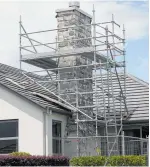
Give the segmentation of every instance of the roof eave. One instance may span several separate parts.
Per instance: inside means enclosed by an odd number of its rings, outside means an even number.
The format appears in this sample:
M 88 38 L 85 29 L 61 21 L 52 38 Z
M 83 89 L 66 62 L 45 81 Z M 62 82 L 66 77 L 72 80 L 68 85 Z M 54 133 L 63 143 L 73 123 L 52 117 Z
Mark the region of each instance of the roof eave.
M 126 125 L 126 123 L 130 124 L 135 123 L 144 123 L 149 122 L 149 119 L 144 119 L 146 120 L 124 120 L 123 123 L 125 123 Z

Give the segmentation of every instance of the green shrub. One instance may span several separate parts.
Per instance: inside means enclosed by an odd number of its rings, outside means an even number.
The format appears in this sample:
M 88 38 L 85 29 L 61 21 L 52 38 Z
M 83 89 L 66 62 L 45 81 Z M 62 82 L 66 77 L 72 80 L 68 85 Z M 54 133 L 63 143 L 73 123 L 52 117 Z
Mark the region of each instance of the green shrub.
M 30 153 L 22 152 L 13 152 L 8 155 L 15 156 L 31 156 Z
M 102 166 L 106 163 L 105 162 L 106 157 L 102 156 L 88 156 L 84 157 L 75 157 L 70 160 L 70 165 L 75 166 Z
M 140 156 L 132 155 L 130 156 L 112 156 L 108 158 L 109 157 L 101 156 L 93 156 L 79 157 L 75 157 L 70 160 L 70 165 L 73 166 L 103 166 L 105 163 L 107 159 L 107 166 L 146 166 L 146 157 L 144 156 Z
M 146 166 L 146 156 L 145 156 L 129 155 L 127 156 L 114 156 L 110 157 L 109 161 L 108 159 L 108 164 L 110 164 L 112 166 Z
M 75 166 L 100 166 L 104 165 L 105 161 L 106 158 L 102 156 L 89 156 L 85 157 L 75 157 L 70 160 L 70 165 Z

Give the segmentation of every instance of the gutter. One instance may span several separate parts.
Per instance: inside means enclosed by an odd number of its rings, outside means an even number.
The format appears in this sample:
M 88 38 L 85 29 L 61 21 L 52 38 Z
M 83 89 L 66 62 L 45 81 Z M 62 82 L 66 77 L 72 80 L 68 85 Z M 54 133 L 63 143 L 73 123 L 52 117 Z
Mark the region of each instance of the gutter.
M 149 123 L 149 122 L 148 118 L 147 120 L 125 120 L 122 122 L 126 124 L 139 123 Z
M 34 92 L 31 93 L 34 95 L 36 95 L 41 97 L 51 102 L 53 102 L 71 111 L 74 110 L 73 108 L 56 100 L 49 97 L 40 93 Z

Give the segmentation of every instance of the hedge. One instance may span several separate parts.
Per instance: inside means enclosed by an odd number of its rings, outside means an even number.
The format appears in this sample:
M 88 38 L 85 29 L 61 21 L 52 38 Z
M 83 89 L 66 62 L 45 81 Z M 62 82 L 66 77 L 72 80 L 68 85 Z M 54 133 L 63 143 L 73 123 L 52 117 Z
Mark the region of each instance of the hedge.
M 108 161 L 107 166 L 146 166 L 146 156 L 140 156 L 133 155 L 129 156 L 112 156 L 108 158 L 109 157 L 103 156 L 93 156 L 79 157 L 75 157 L 70 160 L 70 165 L 73 166 L 104 166 L 104 165 L 107 159 Z
M 48 157 L 44 156 L 21 156 L 1 155 L 0 158 L 0 166 L 69 166 L 69 159 L 67 157 L 61 156 L 46 156 Z

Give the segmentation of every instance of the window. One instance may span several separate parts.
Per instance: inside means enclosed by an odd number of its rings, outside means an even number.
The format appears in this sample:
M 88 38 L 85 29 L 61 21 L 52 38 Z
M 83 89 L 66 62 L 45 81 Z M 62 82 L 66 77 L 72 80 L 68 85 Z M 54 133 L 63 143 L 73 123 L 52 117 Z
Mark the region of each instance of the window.
M 18 120 L 3 120 L 5 121 L 0 121 L 0 154 L 6 154 L 16 151 L 18 151 Z
M 53 143 L 53 154 L 61 154 L 62 150 L 61 143 L 61 122 L 59 121 L 54 121 L 53 119 L 52 125 L 52 129 Z
M 126 129 L 128 130 L 124 130 L 124 132 L 125 136 L 129 136 L 130 137 L 125 137 L 125 154 L 128 155 L 140 155 L 141 153 L 141 144 L 139 139 L 137 138 L 140 138 L 140 129 Z M 134 139 L 131 137 L 135 137 Z

